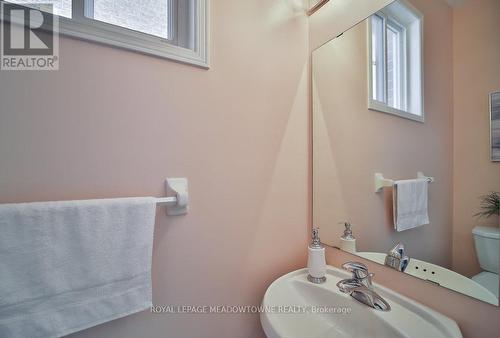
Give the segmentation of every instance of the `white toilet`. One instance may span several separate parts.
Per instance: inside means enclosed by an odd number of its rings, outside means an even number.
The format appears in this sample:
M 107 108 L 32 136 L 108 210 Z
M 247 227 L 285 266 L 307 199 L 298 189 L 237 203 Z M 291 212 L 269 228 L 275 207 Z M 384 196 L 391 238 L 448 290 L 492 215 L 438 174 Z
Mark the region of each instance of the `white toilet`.
M 499 294 L 499 278 L 500 256 L 500 229 L 491 227 L 477 226 L 473 229 L 473 233 L 476 253 L 481 267 L 484 271 L 472 277 L 472 279 L 489 290 L 498 298 Z

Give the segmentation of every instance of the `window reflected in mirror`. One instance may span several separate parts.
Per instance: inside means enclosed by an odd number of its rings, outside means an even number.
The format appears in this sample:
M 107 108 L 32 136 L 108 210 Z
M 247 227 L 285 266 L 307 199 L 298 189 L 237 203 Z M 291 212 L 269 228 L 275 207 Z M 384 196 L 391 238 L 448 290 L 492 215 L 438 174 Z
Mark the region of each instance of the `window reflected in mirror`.
M 368 30 L 368 40 L 370 56 L 368 67 L 372 70 L 369 74 L 369 86 L 371 87 L 368 107 L 373 110 L 387 113 L 422 122 L 424 121 L 422 79 L 422 41 L 423 15 L 407 1 L 400 1 L 392 4 L 375 14 L 369 19 Z

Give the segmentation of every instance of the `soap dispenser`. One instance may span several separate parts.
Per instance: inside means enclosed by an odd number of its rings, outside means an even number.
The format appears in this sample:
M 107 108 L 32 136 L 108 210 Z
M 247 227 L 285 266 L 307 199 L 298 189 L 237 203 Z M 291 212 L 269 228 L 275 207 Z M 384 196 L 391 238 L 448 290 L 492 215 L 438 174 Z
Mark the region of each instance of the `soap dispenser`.
M 312 242 L 308 248 L 308 267 L 309 273 L 307 278 L 310 282 L 318 284 L 326 282 L 326 268 L 325 249 L 323 245 L 321 244 L 319 236 L 319 228 L 313 228 L 312 233 Z
M 340 249 L 347 252 L 352 253 L 356 253 L 356 238 L 353 236 L 352 231 L 352 226 L 349 222 L 345 222 L 344 225 L 345 227 L 344 232 L 340 239 Z

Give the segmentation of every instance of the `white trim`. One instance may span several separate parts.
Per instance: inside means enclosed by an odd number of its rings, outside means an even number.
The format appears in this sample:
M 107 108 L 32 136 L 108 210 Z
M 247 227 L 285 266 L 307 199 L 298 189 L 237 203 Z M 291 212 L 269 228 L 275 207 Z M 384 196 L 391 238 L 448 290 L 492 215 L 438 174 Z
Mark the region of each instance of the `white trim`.
M 419 122 L 425 122 L 424 116 L 419 115 L 391 107 L 382 102 L 373 99 L 369 96 L 368 105 L 368 109 L 371 110 L 390 114 L 398 116 L 404 118 Z
M 382 93 L 382 97 L 384 101 L 387 100 L 387 61 L 385 55 L 386 46 L 387 42 L 387 36 L 385 30 L 386 23 L 387 17 L 384 15 L 380 15 L 378 13 L 373 15 L 379 17 L 382 21 L 382 60 L 381 64 L 382 68 L 382 78 L 381 80 L 383 84 Z M 369 61 L 370 75 L 369 73 L 371 85 L 373 85 L 373 72 L 371 68 L 373 67 L 373 59 L 372 50 L 373 44 L 371 44 L 372 40 L 372 27 L 373 23 L 372 21 L 372 17 L 370 17 L 369 28 L 370 53 L 368 63 Z M 370 95 L 373 95 L 373 86 L 372 86 L 370 91 Z M 377 91 L 377 97 L 379 97 L 378 90 Z M 376 71 L 378 77 L 378 68 Z
M 210 65 L 209 55 L 210 33 L 209 35 L 210 15 L 210 0 L 193 0 L 196 6 L 194 13 L 194 23 L 197 30 L 195 34 L 195 41 L 193 41 L 193 49 L 189 49 L 174 45 L 172 40 L 170 40 L 135 31 L 122 27 L 87 18 L 83 14 L 83 4 L 85 0 L 73 0 L 73 18 L 59 17 L 59 32 L 60 34 L 113 46 L 142 53 L 193 65 L 208 69 Z
M 399 96 L 399 103 L 401 110 L 406 111 L 407 107 L 407 98 L 408 94 L 407 85 L 407 52 L 404 47 L 407 46 L 407 35 L 406 28 L 395 21 L 394 21 L 390 16 L 387 20 L 387 27 L 391 30 L 397 32 L 399 41 L 397 46 L 398 52 L 397 56 L 399 57 L 397 64 L 396 62 L 397 68 L 397 94 L 395 94 Z M 387 35 L 387 29 L 386 32 Z
M 419 18 L 420 23 L 419 27 L 420 31 L 419 34 L 420 42 L 420 73 L 421 91 L 420 95 L 421 113 L 421 122 L 425 122 L 425 115 L 426 117 L 425 108 L 425 93 L 424 70 L 425 67 L 424 62 L 424 21 L 425 19 L 423 13 L 409 2 L 410 1 L 404 0 L 399 0 L 399 2 L 404 4 L 408 8 Z M 407 42 L 407 48 L 406 53 L 409 54 L 409 45 Z M 410 89 L 408 85 L 407 92 L 407 98 L 409 95 L 409 91 Z M 408 32 L 406 38 L 408 42 Z M 407 64 L 406 67 L 410 67 Z

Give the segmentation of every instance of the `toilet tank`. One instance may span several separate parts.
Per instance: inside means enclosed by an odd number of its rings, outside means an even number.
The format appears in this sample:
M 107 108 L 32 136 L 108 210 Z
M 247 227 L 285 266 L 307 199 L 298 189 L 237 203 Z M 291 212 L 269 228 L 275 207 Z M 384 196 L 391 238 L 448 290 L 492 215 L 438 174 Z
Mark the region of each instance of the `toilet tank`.
M 479 262 L 482 269 L 491 272 L 498 274 L 500 265 L 500 229 L 491 227 L 477 226 L 473 229 L 473 233 L 476 251 Z

